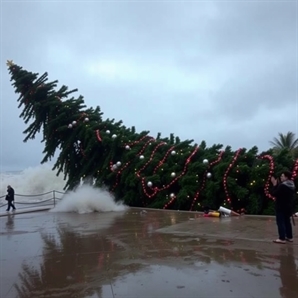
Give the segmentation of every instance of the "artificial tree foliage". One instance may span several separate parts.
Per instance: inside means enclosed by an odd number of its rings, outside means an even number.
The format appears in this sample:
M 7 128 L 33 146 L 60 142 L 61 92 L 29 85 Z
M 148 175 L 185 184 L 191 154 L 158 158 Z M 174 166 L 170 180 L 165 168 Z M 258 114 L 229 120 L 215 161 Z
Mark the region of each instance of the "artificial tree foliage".
M 114 195 L 116 200 L 123 200 L 125 204 L 132 206 L 186 210 L 201 210 L 205 206 L 216 209 L 221 205 L 238 211 L 243 209 L 252 214 L 273 214 L 273 199 L 269 193 L 270 176 L 286 169 L 293 171 L 293 179 L 296 180 L 298 169 L 298 160 L 294 160 L 285 148 L 272 158 L 273 150 L 259 153 L 256 146 L 248 150 L 243 148 L 233 151 L 229 145 L 225 148 L 219 143 L 208 148 L 204 140 L 200 145 L 193 144 L 193 140 L 182 140 L 173 134 L 163 138 L 159 132 L 155 138 L 149 135 L 149 131 L 138 132 L 134 126 L 130 128 L 125 127 L 121 121 L 116 122 L 115 119 L 104 119 L 100 107 L 87 108 L 84 102 L 83 96 L 73 97 L 77 89 L 70 90 L 65 85 L 56 90 L 58 81 L 48 82 L 47 73 L 40 75 L 25 70 L 11 61 L 7 63 L 15 91 L 18 95 L 19 106 L 22 110 L 20 116 L 28 126 L 24 132 L 26 136 L 24 140 L 34 139 L 37 133 L 43 133 L 44 155 L 42 163 L 48 162 L 57 154 L 58 156 L 53 167 L 57 174 L 64 173 L 65 189 L 74 189 L 82 179 L 94 182 L 95 186 L 107 188 Z

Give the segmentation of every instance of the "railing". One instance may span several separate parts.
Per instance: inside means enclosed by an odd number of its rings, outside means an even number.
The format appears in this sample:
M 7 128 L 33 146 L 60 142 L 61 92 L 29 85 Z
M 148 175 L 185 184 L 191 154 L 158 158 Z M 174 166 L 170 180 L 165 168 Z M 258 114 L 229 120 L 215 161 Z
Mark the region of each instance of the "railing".
M 66 193 L 55 190 L 49 192 L 40 194 L 33 195 L 29 195 L 15 194 L 14 197 L 14 204 L 17 210 L 23 210 L 27 208 L 42 207 L 51 206 L 55 207 L 58 201 L 62 199 L 59 195 L 63 195 Z M 40 198 L 45 196 L 50 197 L 43 200 L 39 200 L 34 202 L 23 202 L 17 199 L 19 197 L 33 198 L 37 198 L 42 199 Z M 3 207 L 7 208 L 7 201 L 3 201 L 5 202 L 0 202 L 0 210 L 1 212 Z M 5 199 L 6 195 L 2 195 L 4 196 L 0 196 L 0 200 Z

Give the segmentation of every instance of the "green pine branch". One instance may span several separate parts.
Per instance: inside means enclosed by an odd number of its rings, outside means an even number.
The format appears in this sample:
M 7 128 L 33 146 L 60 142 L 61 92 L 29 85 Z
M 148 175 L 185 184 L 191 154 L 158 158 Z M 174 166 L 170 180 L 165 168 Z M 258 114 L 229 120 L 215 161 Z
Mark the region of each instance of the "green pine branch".
M 65 85 L 57 90 L 58 80 L 49 82 L 47 72 L 40 76 L 36 73 L 27 72 L 9 60 L 8 65 L 15 92 L 19 94 L 18 105 L 22 110 L 20 115 L 26 125 L 24 142 L 35 138 L 37 133 L 42 133 L 42 141 L 44 145 L 42 163 L 48 162 L 58 153 L 53 169 L 59 174 L 63 172 L 66 182 L 65 189 L 74 189 L 82 179 L 95 179 L 96 186 L 104 186 L 113 191 L 116 199 L 122 199 L 128 204 L 135 206 L 148 206 L 162 208 L 166 206 L 174 209 L 187 210 L 192 209 L 197 210 L 207 205 L 212 208 L 216 208 L 220 205 L 230 206 L 237 210 L 245 208 L 251 213 L 270 213 L 272 206 L 269 199 L 264 193 L 264 189 L 269 173 L 269 161 L 257 158 L 258 150 L 256 146 L 249 150 L 243 149 L 239 152 L 237 159 L 233 161 L 234 153 L 229 145 L 225 149 L 220 143 L 207 148 L 206 142 L 202 141 L 197 152 L 192 154 L 198 144 L 192 144 L 193 140 L 181 140 L 173 134 L 168 137 L 162 137 L 159 132 L 155 140 L 150 139 L 149 131 L 143 131 L 137 134 L 135 127 L 129 128 L 125 127 L 121 121 L 116 122 L 115 119 L 104 119 L 99 106 L 95 108 L 87 108 L 82 95 L 76 98 L 72 95 L 77 89 L 70 90 Z M 280 171 L 286 168 L 293 169 L 295 160 L 282 150 L 274 157 L 276 171 Z M 291 134 L 278 145 L 292 144 L 297 145 Z M 204 159 L 210 160 L 208 164 L 202 163 Z M 118 161 L 122 165 L 112 168 Z M 225 173 L 229 173 L 225 183 L 224 178 Z M 261 154 L 272 154 L 270 150 Z M 148 181 L 152 183 L 152 187 L 147 186 Z M 205 177 L 208 173 L 212 174 L 209 178 Z M 227 186 L 229 199 L 225 192 Z M 140 159 L 140 155 L 144 155 L 144 159 Z M 224 154 L 219 155 L 222 149 Z M 172 154 L 173 149 L 177 154 Z M 160 191 L 155 191 L 156 186 Z M 172 192 L 176 197 L 171 197 Z

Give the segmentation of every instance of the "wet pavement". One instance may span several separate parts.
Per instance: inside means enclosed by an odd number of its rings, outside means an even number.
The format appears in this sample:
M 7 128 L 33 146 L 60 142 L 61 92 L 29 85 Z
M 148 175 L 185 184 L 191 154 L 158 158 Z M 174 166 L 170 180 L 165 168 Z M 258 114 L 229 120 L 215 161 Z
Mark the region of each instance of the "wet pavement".
M 276 238 L 276 227 L 274 218 L 239 217 L 225 218 L 205 218 L 196 213 L 154 210 L 141 213 L 139 209 L 131 209 L 121 212 L 98 213 L 86 214 L 40 212 L 10 215 L 0 218 L 0 298 L 66 297 L 139 298 L 151 297 L 158 298 L 204 297 L 271 298 L 279 297 L 294 298 L 298 296 L 298 228 L 294 226 L 294 243 L 280 244 L 273 244 L 272 240 Z

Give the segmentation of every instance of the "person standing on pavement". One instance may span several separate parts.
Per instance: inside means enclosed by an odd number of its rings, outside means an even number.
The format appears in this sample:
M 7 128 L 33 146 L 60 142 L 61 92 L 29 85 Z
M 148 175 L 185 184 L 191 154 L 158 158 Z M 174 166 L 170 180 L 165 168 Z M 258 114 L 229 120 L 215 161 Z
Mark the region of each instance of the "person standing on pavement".
M 280 178 L 281 182 L 279 184 L 277 179 L 274 177 L 270 178 L 273 185 L 272 195 L 275 197 L 275 203 L 276 221 L 278 230 L 279 238 L 273 241 L 275 243 L 285 244 L 287 241 L 292 243 L 293 239 L 293 234 L 292 230 L 291 217 L 293 213 L 293 206 L 295 191 L 295 185 L 291 178 L 291 172 L 286 171 L 281 174 Z
M 14 190 L 9 184 L 7 187 L 7 193 L 8 193 L 6 197 L 7 202 L 8 200 L 7 210 L 5 211 L 10 211 L 10 207 L 12 207 L 13 210 L 17 210 L 16 209 L 13 203 L 14 199 Z

